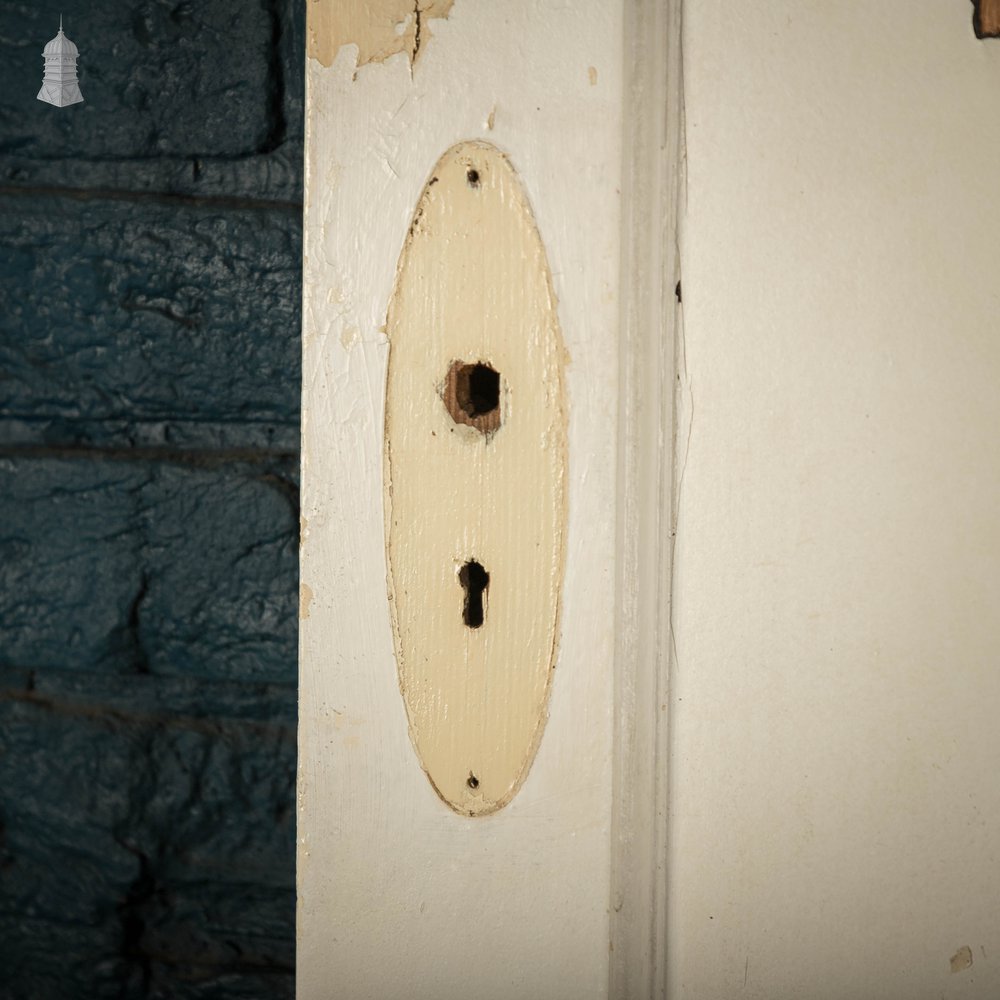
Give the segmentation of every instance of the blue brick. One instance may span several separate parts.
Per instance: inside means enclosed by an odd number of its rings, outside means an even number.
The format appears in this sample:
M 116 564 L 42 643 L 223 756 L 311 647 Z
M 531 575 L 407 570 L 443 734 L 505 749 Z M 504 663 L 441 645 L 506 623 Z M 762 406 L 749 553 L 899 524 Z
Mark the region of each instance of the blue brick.
M 21 185 L 119 189 L 252 197 L 292 201 L 301 200 L 304 5 L 293 0 L 217 0 L 210 4 L 186 2 L 163 4 L 148 0 L 125 5 L 115 0 L 98 0 L 73 10 L 48 1 L 6 4 L 0 48 L 0 112 L 4 125 L 0 146 L 0 180 Z M 78 69 L 85 102 L 67 109 L 52 108 L 36 100 L 42 73 L 42 47 L 55 33 L 61 11 L 66 14 L 66 31 L 80 50 Z
M 248 212 L 115 201 L 0 196 L 0 403 L 0 442 L 172 447 L 297 447 L 299 380 L 300 220 L 297 214 L 272 211 Z
M 21 0 L 6 4 L 0 48 L 0 645 L 0 996 L 3 1000 L 291 998 L 294 994 L 294 825 L 297 482 L 304 10 L 299 0 L 97 1 L 77 10 Z M 62 12 L 80 51 L 84 105 L 57 110 L 36 101 L 43 46 Z
M 252 981 L 291 979 L 294 945 L 294 727 L 147 718 L 95 711 L 67 701 L 58 702 L 27 691 L 0 701 L 0 788 L 22 790 L 0 801 L 3 842 L 0 906 L 0 971 L 32 1000 L 48 997 L 144 995 L 154 979 L 170 982 L 179 975 L 200 988 L 231 976 Z M 51 977 L 53 959 L 58 956 L 59 979 Z
M 129 463 L 37 462 L 0 459 L 0 620 L 3 624 L 0 664 L 31 669 L 85 667 L 110 661 L 118 632 L 128 620 L 130 608 L 141 579 L 141 493 L 153 470 Z M 117 671 L 128 669 L 126 660 L 109 668 Z
M 9 915 L 0 910 L 0 995 L 5 1000 L 75 1000 L 86 997 L 96 1000 L 118 1000 L 141 997 L 141 970 L 120 955 L 121 928 L 116 921 L 94 926 L 30 918 L 20 914 Z
M 172 465 L 168 463 L 79 458 L 0 460 L 0 618 L 5 624 L 0 666 L 98 672 L 121 676 L 148 675 L 271 684 L 294 684 L 297 622 L 297 497 L 295 464 Z
M 143 612 L 151 670 L 157 673 L 270 682 L 295 682 L 297 619 L 297 497 L 292 480 L 270 472 L 247 470 L 240 476 L 210 475 L 170 466 L 161 470 L 149 494 L 156 504 L 156 513 L 148 522 L 150 551 L 162 554 L 162 570 L 152 562 L 148 596 Z

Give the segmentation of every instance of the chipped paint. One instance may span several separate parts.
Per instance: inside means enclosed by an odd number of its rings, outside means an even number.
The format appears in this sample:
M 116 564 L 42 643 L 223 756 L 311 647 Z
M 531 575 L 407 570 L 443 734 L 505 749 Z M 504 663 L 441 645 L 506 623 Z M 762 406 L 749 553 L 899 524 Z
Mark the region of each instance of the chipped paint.
M 351 350 L 358 341 L 360 333 L 357 325 L 346 325 L 341 329 L 340 341 L 345 350 Z
M 393 618 L 400 687 L 407 707 L 412 743 L 435 790 L 452 809 L 466 815 L 491 814 L 512 799 L 528 771 L 542 733 L 551 675 L 555 664 L 564 551 L 567 452 L 562 340 L 545 252 L 518 177 L 504 154 L 486 142 L 465 142 L 450 149 L 435 166 L 418 203 L 401 258 L 387 320 L 390 347 L 386 410 L 386 512 Z M 477 389 L 455 384 L 461 372 L 476 368 L 484 382 Z M 482 570 L 489 575 L 475 602 L 467 594 Z M 459 413 L 474 398 L 478 408 Z
M 973 965 L 973 956 L 970 946 L 964 945 L 958 949 L 950 959 L 950 972 L 955 973 L 963 971 L 969 968 Z
M 307 10 L 307 54 L 325 66 L 330 66 L 343 46 L 356 45 L 358 52 L 355 71 L 370 63 L 382 62 L 399 53 L 406 54 L 412 68 L 431 35 L 429 20 L 448 18 L 455 0 L 309 0 Z
M 313 592 L 307 583 L 301 582 L 300 587 L 299 616 L 300 620 L 308 619 L 310 614 L 310 608 L 313 598 Z

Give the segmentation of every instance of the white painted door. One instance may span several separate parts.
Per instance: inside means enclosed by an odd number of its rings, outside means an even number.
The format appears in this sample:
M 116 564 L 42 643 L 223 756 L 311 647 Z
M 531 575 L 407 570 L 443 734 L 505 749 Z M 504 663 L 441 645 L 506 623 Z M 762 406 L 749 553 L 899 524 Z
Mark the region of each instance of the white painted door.
M 334 997 L 917 998 L 999 996 L 1000 606 L 1000 346 L 997 293 L 1000 42 L 975 39 L 968 3 L 676 2 L 309 0 L 304 338 L 298 990 L 303 1000 Z M 565 350 L 565 557 L 545 724 L 534 758 L 500 807 L 461 816 L 462 803 L 485 801 L 472 783 L 438 795 L 400 689 L 385 454 L 387 376 L 400 257 L 438 160 L 460 142 L 494 146 L 516 174 L 546 259 Z M 447 420 L 449 366 L 415 390 L 414 420 Z M 435 473 L 450 517 L 472 517 L 443 474 Z M 446 550 L 455 572 L 451 625 L 463 614 L 460 557 Z M 503 601 L 502 574 L 490 580 L 489 601 Z M 505 384 L 515 409 L 525 385 Z
M 678 449 L 680 501 L 674 579 L 668 918 L 670 996 L 696 999 L 725 997 L 918 1000 L 1000 996 L 1000 396 L 1000 300 L 995 266 L 1000 250 L 1000 41 L 975 39 L 970 2 L 783 2 L 685 3 L 683 47 L 687 178 L 682 252 L 684 429 Z

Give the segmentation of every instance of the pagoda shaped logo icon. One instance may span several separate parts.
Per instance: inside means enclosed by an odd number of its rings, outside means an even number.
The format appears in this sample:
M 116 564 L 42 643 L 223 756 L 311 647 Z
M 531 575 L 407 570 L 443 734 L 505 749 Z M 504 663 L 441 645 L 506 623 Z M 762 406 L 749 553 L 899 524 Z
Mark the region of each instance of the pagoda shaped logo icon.
M 44 65 L 44 76 L 42 86 L 37 96 L 38 100 L 61 107 L 83 102 L 84 98 L 81 93 L 77 79 L 77 66 L 78 50 L 76 45 L 64 35 L 61 16 L 58 34 L 45 45 L 43 53 Z

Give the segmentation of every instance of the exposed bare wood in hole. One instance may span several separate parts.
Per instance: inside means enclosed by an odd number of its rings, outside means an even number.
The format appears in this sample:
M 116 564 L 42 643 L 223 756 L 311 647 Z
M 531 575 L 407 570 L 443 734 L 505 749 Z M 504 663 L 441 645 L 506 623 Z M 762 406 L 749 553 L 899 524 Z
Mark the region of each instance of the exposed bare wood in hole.
M 1000 0 L 973 0 L 974 11 L 973 18 L 973 24 L 976 36 L 980 38 L 1000 37 Z
M 499 374 L 490 365 L 480 362 L 472 365 L 460 360 L 454 362 L 450 368 L 445 383 L 443 396 L 446 407 L 454 422 L 474 427 L 486 436 L 500 428 L 501 420 Z

